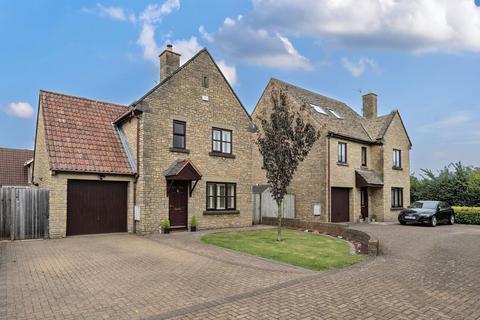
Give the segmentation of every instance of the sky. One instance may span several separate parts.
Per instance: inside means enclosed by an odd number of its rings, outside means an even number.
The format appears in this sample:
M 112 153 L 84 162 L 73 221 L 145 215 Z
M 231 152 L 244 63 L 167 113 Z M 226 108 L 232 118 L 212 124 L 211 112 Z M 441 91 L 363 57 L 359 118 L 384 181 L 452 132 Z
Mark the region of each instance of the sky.
M 418 174 L 421 168 L 439 169 L 452 162 L 462 161 L 466 165 L 480 166 L 480 0 L 413 0 L 407 1 L 385 0 L 241 0 L 79 1 L 53 1 L 0 0 L 0 147 L 33 148 L 39 89 L 129 105 L 158 83 L 159 73 L 158 54 L 171 42 L 176 52 L 182 53 L 182 63 L 203 47 L 208 48 L 245 106 L 251 112 L 271 76 L 342 101 L 361 114 L 361 95 L 372 91 L 378 94 L 379 114 L 386 114 L 395 109 L 399 110 L 412 140 L 411 171 Z

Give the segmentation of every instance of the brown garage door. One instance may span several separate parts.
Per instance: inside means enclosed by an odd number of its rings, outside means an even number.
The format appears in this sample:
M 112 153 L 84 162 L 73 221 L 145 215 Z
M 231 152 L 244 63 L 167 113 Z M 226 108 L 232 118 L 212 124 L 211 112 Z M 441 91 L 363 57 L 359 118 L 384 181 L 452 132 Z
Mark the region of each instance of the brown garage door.
M 349 222 L 349 188 L 332 188 L 331 193 L 331 222 Z
M 94 181 L 80 180 L 69 180 L 67 191 L 67 235 L 91 234 L 100 233 L 127 232 L 127 182 Z

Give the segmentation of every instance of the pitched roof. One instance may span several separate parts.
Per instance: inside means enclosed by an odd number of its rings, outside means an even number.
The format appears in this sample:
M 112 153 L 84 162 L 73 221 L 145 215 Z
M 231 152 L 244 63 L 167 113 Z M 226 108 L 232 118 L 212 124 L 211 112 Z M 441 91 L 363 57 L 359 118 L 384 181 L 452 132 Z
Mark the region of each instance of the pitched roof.
M 41 106 L 45 131 L 45 140 L 51 171 L 68 171 L 117 174 L 134 174 L 115 128 L 112 122 L 122 115 L 127 110 L 126 106 L 46 91 L 41 90 L 39 104 Z
M 372 140 L 364 128 L 362 124 L 361 116 L 344 103 L 308 90 L 299 87 L 277 79 L 271 79 L 272 82 L 277 83 L 286 88 L 288 92 L 314 110 L 313 105 L 323 108 L 327 114 L 327 115 L 317 112 L 311 112 L 316 120 L 321 123 L 327 125 L 328 130 L 336 133 L 340 133 L 349 136 L 368 141 Z M 341 117 L 341 119 L 337 118 L 334 114 L 335 113 Z
M 33 150 L 16 149 L 4 148 L 0 148 L 0 186 L 21 186 L 28 185 L 28 173 L 25 164 L 28 161 L 33 157 Z
M 199 180 L 202 176 L 199 170 L 198 170 L 190 159 L 186 159 L 182 160 L 178 159 L 173 161 L 171 165 L 165 170 L 164 175 L 167 179 L 176 180 Z
M 130 107 L 132 107 L 138 104 L 153 92 L 162 86 L 166 83 L 178 73 L 186 67 L 199 56 L 203 53 L 207 54 L 213 62 L 218 71 L 225 81 L 233 94 L 235 98 L 243 109 L 248 118 L 253 124 L 252 119 L 250 114 L 245 107 L 225 76 L 217 64 L 215 60 L 208 50 L 207 48 L 203 48 L 183 64 L 174 71 L 168 76 L 146 93 L 142 97 L 131 104 Z
M 284 87 L 294 97 L 311 108 L 313 117 L 320 123 L 325 125 L 329 133 L 346 138 L 360 140 L 358 141 L 374 143 L 381 141 L 392 121 L 395 115 L 398 111 L 393 111 L 389 114 L 371 119 L 366 119 L 357 113 L 345 103 L 285 82 L 277 79 L 272 78 L 270 82 Z M 322 109 L 325 113 L 315 111 L 315 107 Z M 335 115 L 336 113 L 340 118 Z
M 355 169 L 356 175 L 356 181 L 357 187 L 376 186 L 383 186 L 383 180 L 381 176 L 376 172 L 372 170 L 362 169 L 357 169 L 356 171 Z

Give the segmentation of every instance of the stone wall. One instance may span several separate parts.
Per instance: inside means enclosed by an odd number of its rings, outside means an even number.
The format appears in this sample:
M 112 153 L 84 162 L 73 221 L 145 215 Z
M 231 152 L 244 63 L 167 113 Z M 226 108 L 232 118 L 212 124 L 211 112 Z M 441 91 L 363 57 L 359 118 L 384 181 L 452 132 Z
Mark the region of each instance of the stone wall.
M 203 51 L 168 80 L 150 93 L 140 103 L 145 111 L 142 116 L 140 146 L 140 173 L 138 185 L 138 202 L 141 207 L 141 219 L 138 232 L 150 232 L 158 230 L 162 221 L 169 214 L 169 200 L 167 194 L 167 185 L 164 172 L 174 160 L 189 158 L 198 169 L 202 176 L 188 202 L 188 219 L 194 214 L 197 218 L 199 228 L 236 227 L 252 225 L 252 211 L 251 194 L 252 180 L 251 176 L 252 160 L 252 133 L 250 119 L 210 57 L 207 51 Z M 228 182 L 237 184 L 237 206 L 238 214 L 218 215 L 206 215 L 206 182 Z M 232 130 L 232 153 L 236 158 L 212 156 L 212 127 Z M 173 136 L 173 120 L 186 121 L 186 147 L 188 153 L 171 151 Z M 208 88 L 203 87 L 203 77 L 208 77 Z M 208 96 L 208 102 L 201 97 Z
M 398 114 L 396 114 L 392 122 L 385 135 L 383 148 L 384 170 L 384 192 L 383 196 L 385 200 L 382 221 L 397 221 L 399 210 L 397 209 L 391 209 L 391 188 L 396 187 L 403 188 L 403 202 L 404 208 L 410 204 L 410 151 L 409 142 Z M 397 149 L 401 150 L 401 158 L 402 170 L 397 170 L 392 168 L 393 164 L 393 149 Z

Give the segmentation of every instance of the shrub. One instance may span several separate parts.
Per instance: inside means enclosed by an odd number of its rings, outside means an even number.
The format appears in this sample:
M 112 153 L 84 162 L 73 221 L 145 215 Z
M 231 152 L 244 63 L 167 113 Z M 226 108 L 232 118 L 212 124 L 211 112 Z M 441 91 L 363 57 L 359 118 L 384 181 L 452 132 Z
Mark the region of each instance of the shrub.
M 453 208 L 455 212 L 455 219 L 457 223 L 462 224 L 471 224 L 480 225 L 480 207 L 453 207 Z
M 164 218 L 162 223 L 162 227 L 166 229 L 169 228 L 170 228 L 170 223 L 169 218 Z
M 196 227 L 197 225 L 197 221 L 196 216 L 192 216 L 191 221 L 191 225 L 192 227 Z

